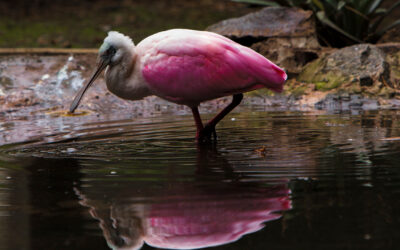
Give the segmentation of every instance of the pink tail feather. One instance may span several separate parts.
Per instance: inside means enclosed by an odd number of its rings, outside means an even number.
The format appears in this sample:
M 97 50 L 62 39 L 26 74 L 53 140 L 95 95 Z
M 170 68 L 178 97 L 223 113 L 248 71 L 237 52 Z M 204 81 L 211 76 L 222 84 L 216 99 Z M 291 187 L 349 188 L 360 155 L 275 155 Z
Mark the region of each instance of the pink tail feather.
M 263 56 L 257 53 L 250 49 L 246 49 L 244 54 L 247 60 L 249 69 L 257 80 L 260 83 L 266 87 L 277 92 L 282 92 L 284 83 L 287 79 L 287 74 L 279 67 L 273 63 Z

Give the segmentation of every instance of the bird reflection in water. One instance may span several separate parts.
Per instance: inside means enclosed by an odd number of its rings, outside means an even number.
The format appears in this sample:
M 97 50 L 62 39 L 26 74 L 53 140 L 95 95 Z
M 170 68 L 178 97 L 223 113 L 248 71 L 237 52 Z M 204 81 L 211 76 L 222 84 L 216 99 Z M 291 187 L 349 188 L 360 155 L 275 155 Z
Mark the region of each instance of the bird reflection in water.
M 198 177 L 194 182 L 177 182 L 167 184 L 165 188 L 154 190 L 155 188 L 150 185 L 139 193 L 134 191 L 133 187 L 128 182 L 118 186 L 118 190 L 98 191 L 95 186 L 87 187 L 82 190 L 76 190 L 81 200 L 81 204 L 88 207 L 92 217 L 97 219 L 109 246 L 114 249 L 140 249 L 144 243 L 158 248 L 191 249 L 215 246 L 234 242 L 243 236 L 257 231 L 263 228 L 266 222 L 280 218 L 280 212 L 290 209 L 291 205 L 289 197 L 290 190 L 285 183 L 273 185 L 240 182 L 235 180 L 228 182 L 218 181 L 206 184 L 201 182 L 203 178 L 205 158 L 214 161 L 216 156 L 219 163 L 225 159 L 214 151 L 201 150 L 197 158 L 200 159 L 198 167 L 203 169 L 197 173 Z

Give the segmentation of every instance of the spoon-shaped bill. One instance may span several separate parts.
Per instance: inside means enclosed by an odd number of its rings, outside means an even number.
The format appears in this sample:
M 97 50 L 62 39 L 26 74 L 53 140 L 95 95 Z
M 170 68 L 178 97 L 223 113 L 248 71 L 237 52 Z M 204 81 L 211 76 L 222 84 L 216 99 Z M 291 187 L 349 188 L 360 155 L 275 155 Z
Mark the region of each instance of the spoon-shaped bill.
M 108 64 L 104 61 L 106 60 L 101 60 L 97 69 L 91 78 L 85 86 L 81 88 L 77 95 L 75 97 L 70 107 L 70 113 L 72 113 L 75 111 L 79 104 L 83 96 L 86 91 L 92 84 L 104 69 L 107 65 Z

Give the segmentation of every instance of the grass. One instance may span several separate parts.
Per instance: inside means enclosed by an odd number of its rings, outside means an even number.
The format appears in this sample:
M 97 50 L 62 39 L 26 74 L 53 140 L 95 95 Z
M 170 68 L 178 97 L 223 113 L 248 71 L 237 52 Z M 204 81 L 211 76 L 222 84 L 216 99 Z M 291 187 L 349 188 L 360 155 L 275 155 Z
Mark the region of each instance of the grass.
M 202 0 L 198 1 L 188 1 L 180 0 L 172 2 L 167 0 L 151 1 L 103 1 L 99 0 L 92 4 L 82 1 L 73 5 L 63 6 L 59 3 L 55 5 L 43 6 L 32 12 L 28 16 L 12 12 L 0 13 L 0 47 L 70 47 L 74 48 L 83 47 L 99 47 L 108 30 L 116 30 L 124 33 L 132 37 L 136 43 L 148 36 L 156 32 L 172 28 L 188 28 L 201 30 L 214 23 L 227 18 L 243 15 L 254 10 L 242 4 L 226 2 L 221 0 L 217 1 Z

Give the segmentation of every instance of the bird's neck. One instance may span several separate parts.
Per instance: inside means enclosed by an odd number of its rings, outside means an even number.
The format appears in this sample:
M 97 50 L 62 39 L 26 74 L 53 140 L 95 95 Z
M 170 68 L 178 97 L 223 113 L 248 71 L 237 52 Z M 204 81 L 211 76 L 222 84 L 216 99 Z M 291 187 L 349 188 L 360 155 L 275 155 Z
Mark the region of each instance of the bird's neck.
M 131 100 L 139 100 L 151 94 L 143 80 L 143 77 L 140 71 L 139 60 L 134 48 L 128 51 L 130 52 L 124 54 L 124 56 L 118 64 L 108 66 L 106 73 L 106 80 L 107 88 L 114 94 L 121 98 Z
M 123 53 L 123 56 L 120 61 L 116 64 L 111 64 L 108 69 L 110 77 L 119 79 L 119 80 L 127 78 L 132 74 L 132 71 L 136 62 L 136 57 L 135 48 L 133 47 L 132 49 L 126 50 L 127 51 Z

